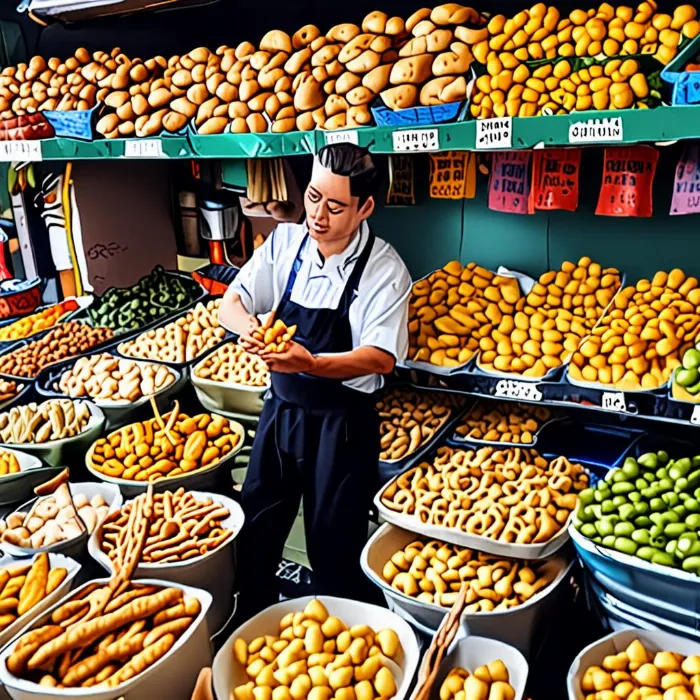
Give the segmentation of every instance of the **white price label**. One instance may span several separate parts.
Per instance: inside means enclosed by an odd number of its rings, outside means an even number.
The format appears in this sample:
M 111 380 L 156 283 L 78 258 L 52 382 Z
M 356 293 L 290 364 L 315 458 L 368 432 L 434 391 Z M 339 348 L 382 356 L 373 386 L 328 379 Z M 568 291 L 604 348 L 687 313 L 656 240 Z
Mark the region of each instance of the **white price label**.
M 544 395 L 539 391 L 535 385 L 528 382 L 502 379 L 498 382 L 495 389 L 495 395 L 498 397 L 520 399 L 530 401 L 541 401 Z
M 408 130 L 395 131 L 392 133 L 393 149 L 396 152 L 401 152 L 434 151 L 439 150 L 439 133 L 437 128 L 432 129 Z
M 39 140 L 19 140 L 15 141 L 9 140 L 0 141 L 0 162 L 25 162 L 29 161 L 34 162 L 43 161 L 41 143 Z
M 602 395 L 602 401 L 601 405 L 603 409 L 618 412 L 626 412 L 627 410 L 624 392 L 604 392 Z
M 483 149 L 488 150 L 512 147 L 512 117 L 505 117 L 503 118 L 493 118 L 476 120 L 476 149 Z
M 621 117 L 613 117 L 609 118 L 595 118 L 569 124 L 569 143 L 599 143 L 619 141 L 623 141 L 623 123 Z
M 700 405 L 696 405 L 693 409 L 690 420 L 690 423 L 694 425 L 700 425 Z
M 325 133 L 325 144 L 328 145 L 339 143 L 350 143 L 358 146 L 358 134 L 356 130 L 351 130 L 349 131 L 330 131 Z
M 163 151 L 161 139 L 130 139 L 125 141 L 124 156 L 127 158 L 162 158 L 167 156 Z

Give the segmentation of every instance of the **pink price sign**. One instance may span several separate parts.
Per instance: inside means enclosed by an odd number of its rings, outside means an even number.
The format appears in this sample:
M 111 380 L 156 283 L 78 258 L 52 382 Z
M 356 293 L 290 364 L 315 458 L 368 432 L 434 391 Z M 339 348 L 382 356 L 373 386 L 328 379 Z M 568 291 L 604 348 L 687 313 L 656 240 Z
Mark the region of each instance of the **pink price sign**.
M 505 152 L 493 152 L 492 157 L 492 165 L 489 183 L 488 205 L 490 209 L 507 213 L 528 214 L 529 180 L 529 168 L 531 153 L 527 151 L 507 151 Z
M 677 165 L 674 184 L 673 194 L 670 211 L 670 215 L 684 215 L 700 213 L 700 149 L 697 144 L 691 144 L 686 147 Z

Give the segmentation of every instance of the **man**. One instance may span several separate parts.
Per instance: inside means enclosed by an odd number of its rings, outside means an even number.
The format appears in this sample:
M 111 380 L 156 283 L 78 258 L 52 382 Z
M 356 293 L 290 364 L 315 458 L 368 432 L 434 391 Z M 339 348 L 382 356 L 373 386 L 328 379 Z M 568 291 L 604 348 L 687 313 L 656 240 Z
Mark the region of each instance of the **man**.
M 220 312 L 221 324 L 240 334 L 242 346 L 263 356 L 272 373 L 272 391 L 264 404 L 242 493 L 242 505 L 247 518 L 238 555 L 243 609 L 250 615 L 277 601 L 276 569 L 303 494 L 307 551 L 314 574 L 316 593 L 360 598 L 365 584 L 358 560 L 367 537 L 368 513 L 376 483 L 379 448 L 378 418 L 372 394 L 407 352 L 407 303 L 411 285 L 410 274 L 393 247 L 374 236 L 366 222 L 376 206 L 372 193 L 376 170 L 367 151 L 344 142 L 323 148 L 315 159 L 310 182 L 304 196 L 306 224 L 280 224 L 241 271 L 226 293 Z M 250 334 L 259 324 L 257 315 L 272 311 L 289 326 L 298 326 L 293 341 L 284 353 L 266 355 Z

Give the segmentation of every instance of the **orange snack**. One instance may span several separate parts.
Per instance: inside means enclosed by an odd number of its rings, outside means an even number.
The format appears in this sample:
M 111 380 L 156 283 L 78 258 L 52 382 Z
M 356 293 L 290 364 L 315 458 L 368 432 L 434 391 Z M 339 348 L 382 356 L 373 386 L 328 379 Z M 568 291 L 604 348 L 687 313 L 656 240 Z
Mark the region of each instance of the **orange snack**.
M 43 330 L 49 329 L 55 325 L 68 313 L 77 309 L 79 304 L 73 299 L 69 299 L 35 313 L 19 319 L 1 328 L 0 329 L 0 341 L 9 341 L 22 339 L 33 335 Z

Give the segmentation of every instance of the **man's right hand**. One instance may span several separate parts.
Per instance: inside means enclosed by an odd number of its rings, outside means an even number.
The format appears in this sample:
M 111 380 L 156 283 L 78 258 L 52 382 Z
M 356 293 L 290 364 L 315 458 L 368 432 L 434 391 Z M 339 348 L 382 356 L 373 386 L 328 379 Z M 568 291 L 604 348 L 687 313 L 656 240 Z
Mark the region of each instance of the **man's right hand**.
M 248 324 L 246 329 L 239 339 L 239 344 L 247 351 L 258 355 L 264 348 L 264 343 L 252 337 L 253 332 L 260 327 L 260 323 L 257 317 L 253 315 L 249 315 Z

